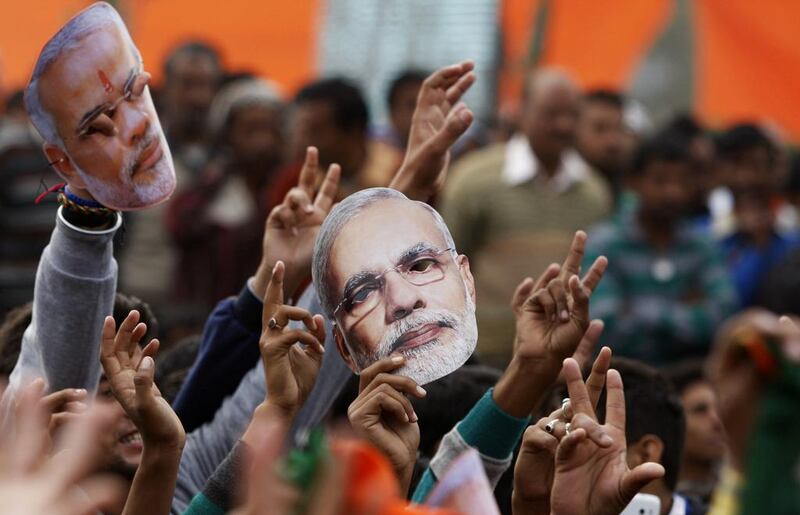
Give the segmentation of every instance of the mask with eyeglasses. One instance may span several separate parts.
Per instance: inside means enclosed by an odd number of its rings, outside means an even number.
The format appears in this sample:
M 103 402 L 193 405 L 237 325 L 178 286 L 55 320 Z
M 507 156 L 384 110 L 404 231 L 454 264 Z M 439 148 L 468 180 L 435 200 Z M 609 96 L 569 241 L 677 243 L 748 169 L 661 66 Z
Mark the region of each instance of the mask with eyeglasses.
M 454 257 L 454 248 L 451 247 L 443 250 L 437 250 L 431 249 L 416 256 L 412 259 L 388 268 L 379 274 L 375 275 L 364 274 L 356 279 L 355 284 L 346 286 L 342 300 L 333 311 L 333 317 L 342 312 L 357 319 L 361 318 L 371 311 L 382 299 L 385 286 L 385 278 L 389 273 L 396 272 L 405 280 L 412 285 L 421 286 L 435 282 L 444 278 L 449 257 Z

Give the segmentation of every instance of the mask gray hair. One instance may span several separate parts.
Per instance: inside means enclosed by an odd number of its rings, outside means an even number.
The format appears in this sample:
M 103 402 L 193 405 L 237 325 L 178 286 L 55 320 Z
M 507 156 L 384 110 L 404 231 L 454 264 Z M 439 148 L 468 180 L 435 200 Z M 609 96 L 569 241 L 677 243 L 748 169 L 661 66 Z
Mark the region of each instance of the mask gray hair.
M 129 34 L 123 21 L 116 10 L 106 2 L 97 2 L 79 13 L 68 21 L 44 46 L 38 58 L 33 73 L 25 91 L 25 106 L 32 123 L 46 142 L 64 148 L 63 139 L 58 133 L 53 117 L 42 105 L 39 95 L 39 80 L 50 66 L 54 62 L 64 53 L 79 46 L 83 39 L 100 29 L 113 24 L 119 27 L 124 34 L 131 52 L 140 65 L 142 59 Z
M 449 230 L 440 214 L 430 206 L 422 202 L 411 200 L 402 193 L 396 190 L 388 188 L 369 188 L 355 193 L 349 196 L 335 206 L 325 219 L 316 238 L 312 261 L 312 276 L 313 284 L 321 303 L 325 315 L 329 318 L 333 319 L 333 312 L 340 300 L 337 292 L 333 291 L 330 257 L 336 239 L 346 225 L 356 216 L 377 202 L 384 200 L 403 200 L 411 202 L 424 208 L 430 213 L 437 228 L 441 232 L 447 247 L 455 249 L 455 244 Z

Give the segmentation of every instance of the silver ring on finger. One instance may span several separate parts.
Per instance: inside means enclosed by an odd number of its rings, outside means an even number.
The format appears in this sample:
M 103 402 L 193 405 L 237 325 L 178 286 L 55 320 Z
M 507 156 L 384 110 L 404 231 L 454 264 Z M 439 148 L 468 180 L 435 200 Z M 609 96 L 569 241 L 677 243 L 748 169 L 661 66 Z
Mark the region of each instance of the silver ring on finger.
M 571 423 L 569 422 L 567 422 L 565 426 L 565 431 L 566 435 L 569 435 L 571 431 Z
M 573 415 L 571 405 L 570 399 L 567 398 L 562 401 L 561 413 L 561 417 L 565 420 L 571 420 Z
M 267 324 L 270 329 L 274 329 L 281 330 L 285 327 L 280 325 L 279 325 L 276 319 L 276 318 L 273 317 L 268 320 L 268 324 Z
M 555 430 L 555 426 L 557 422 L 556 420 L 550 420 L 545 426 L 544 428 L 547 433 L 552 435 L 553 434 Z

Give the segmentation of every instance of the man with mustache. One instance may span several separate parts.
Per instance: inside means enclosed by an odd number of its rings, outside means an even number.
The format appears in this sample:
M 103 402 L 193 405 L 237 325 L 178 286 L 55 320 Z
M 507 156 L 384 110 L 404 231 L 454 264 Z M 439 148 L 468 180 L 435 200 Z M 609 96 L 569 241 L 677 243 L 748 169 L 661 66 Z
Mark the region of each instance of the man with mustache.
M 477 340 L 473 283 L 466 257 L 456 255 L 455 246 L 444 222 L 435 210 L 422 202 L 411 202 L 400 192 L 386 188 L 372 188 L 352 195 L 335 208 L 324 222 L 315 246 L 313 270 L 314 281 L 324 310 L 336 323 L 336 344 L 346 362 L 356 374 L 393 352 L 406 357 L 406 364 L 397 372 L 424 384 L 451 372 L 463 364 L 473 351 Z
M 96 3 L 72 18 L 43 48 L 25 92 L 25 105 L 32 122 L 44 139 L 43 150 L 56 171 L 67 183 L 67 198 L 94 207 L 101 206 L 116 210 L 140 209 L 166 200 L 175 188 L 175 174 L 171 156 L 148 90 L 150 74 L 144 71 L 141 55 L 133 43 L 118 13 L 107 3 Z

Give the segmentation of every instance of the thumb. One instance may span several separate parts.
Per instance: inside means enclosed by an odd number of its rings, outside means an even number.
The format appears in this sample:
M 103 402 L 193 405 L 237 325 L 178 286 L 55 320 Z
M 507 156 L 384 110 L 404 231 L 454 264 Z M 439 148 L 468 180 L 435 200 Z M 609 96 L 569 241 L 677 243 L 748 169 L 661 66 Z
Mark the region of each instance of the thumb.
M 153 399 L 152 388 L 154 379 L 155 365 L 153 358 L 145 355 L 142 359 L 134 377 L 134 381 L 137 403 L 140 407 L 149 404 Z
M 637 493 L 650 482 L 660 478 L 665 474 L 665 470 L 662 465 L 653 462 L 649 462 L 640 465 L 629 471 L 622 477 L 620 484 L 620 494 L 625 507 Z

